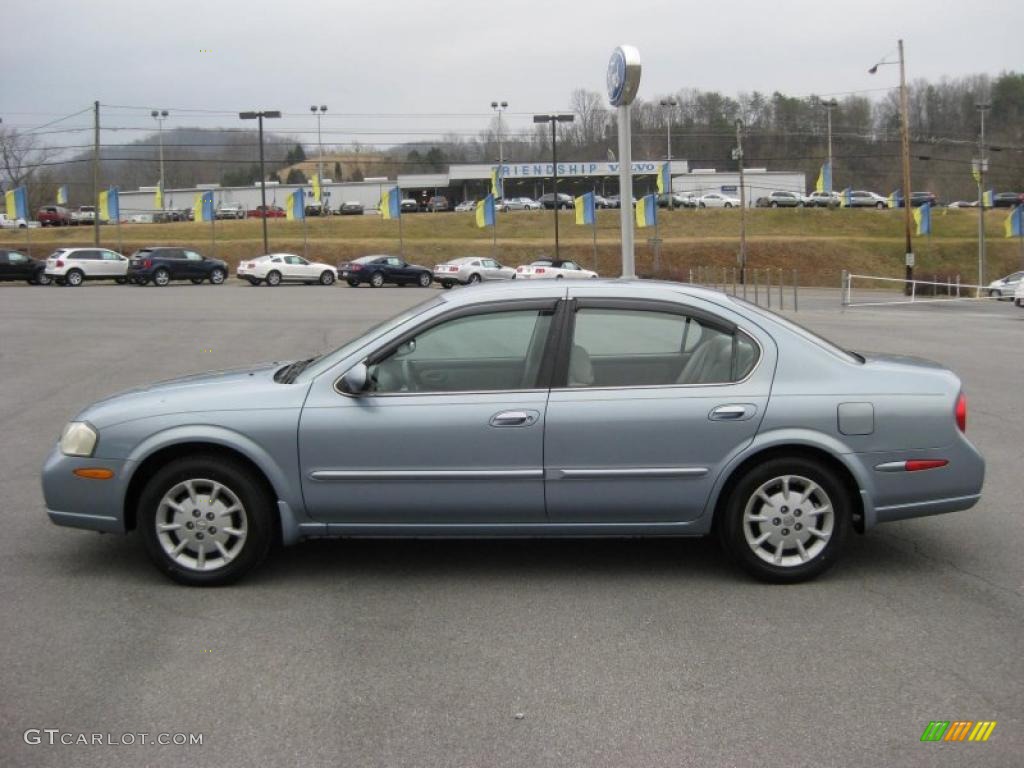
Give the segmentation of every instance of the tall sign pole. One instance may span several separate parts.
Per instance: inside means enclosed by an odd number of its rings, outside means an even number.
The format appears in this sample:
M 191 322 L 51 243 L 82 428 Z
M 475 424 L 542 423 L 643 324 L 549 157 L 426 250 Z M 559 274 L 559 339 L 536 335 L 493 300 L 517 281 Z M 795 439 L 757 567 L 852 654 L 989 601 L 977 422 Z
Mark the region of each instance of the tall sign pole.
M 911 174 L 909 132 L 909 116 L 908 93 L 906 81 L 903 39 L 898 40 L 900 79 L 901 144 L 904 218 L 905 232 L 905 278 L 907 282 L 905 291 L 908 295 L 912 293 L 915 259 L 912 242 L 913 215 L 912 208 Z
M 609 104 L 617 108 L 619 163 L 620 217 L 622 260 L 622 278 L 632 279 L 636 277 L 634 242 L 634 212 L 632 206 L 631 105 L 636 96 L 641 75 L 641 63 L 638 49 L 629 45 L 623 45 L 615 49 L 609 61 L 607 73 L 607 84 Z

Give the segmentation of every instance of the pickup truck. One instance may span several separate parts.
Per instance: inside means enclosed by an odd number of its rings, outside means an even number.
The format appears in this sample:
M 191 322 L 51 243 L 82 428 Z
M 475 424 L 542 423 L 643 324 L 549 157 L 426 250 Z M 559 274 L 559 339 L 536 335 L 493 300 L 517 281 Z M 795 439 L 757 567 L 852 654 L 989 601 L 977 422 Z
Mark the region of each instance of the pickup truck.
M 96 213 L 95 206 L 89 205 L 83 205 L 76 210 L 71 212 L 71 221 L 72 225 L 80 225 L 85 226 L 95 224 Z
M 61 206 L 44 206 L 38 210 L 36 218 L 43 227 L 50 226 L 69 226 L 72 222 L 72 218 L 70 212 L 65 208 Z
M 246 209 L 240 204 L 232 203 L 222 205 L 215 210 L 215 218 L 219 220 L 228 219 L 242 219 L 246 218 Z

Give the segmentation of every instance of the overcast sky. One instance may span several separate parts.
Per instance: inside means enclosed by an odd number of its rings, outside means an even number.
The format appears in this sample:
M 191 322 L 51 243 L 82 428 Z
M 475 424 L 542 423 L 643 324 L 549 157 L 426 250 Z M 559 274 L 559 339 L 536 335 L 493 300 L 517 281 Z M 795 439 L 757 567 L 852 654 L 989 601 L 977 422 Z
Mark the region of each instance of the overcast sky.
M 726 92 L 779 90 L 790 95 L 831 94 L 882 88 L 897 83 L 897 67 L 882 67 L 874 77 L 866 69 L 885 55 L 894 58 L 897 37 L 905 40 L 909 78 L 929 79 L 1024 69 L 1024 0 L 851 0 L 738 0 L 612 1 L 362 0 L 241 0 L 235 3 L 218 0 L 48 0 L 44 7 L 32 2 L 4 3 L 4 42 L 0 49 L 0 113 L 5 125 L 29 128 L 89 106 L 95 98 L 108 105 L 170 108 L 168 125 L 239 125 L 233 117 L 184 110 L 279 109 L 292 115 L 274 123 L 275 129 L 316 131 L 308 112 L 310 103 L 327 104 L 324 142 L 385 141 L 388 136 L 352 135 L 356 131 L 474 131 L 487 125 L 490 100 L 508 100 L 511 125 L 525 127 L 531 112 L 564 108 L 575 86 L 604 92 L 605 65 L 614 46 L 626 42 L 638 47 L 644 64 L 639 96 L 648 98 L 687 87 Z M 104 126 L 124 128 L 153 126 L 146 110 L 104 109 Z M 354 118 L 350 115 L 380 113 L 418 116 Z M 88 125 L 89 115 L 53 127 Z

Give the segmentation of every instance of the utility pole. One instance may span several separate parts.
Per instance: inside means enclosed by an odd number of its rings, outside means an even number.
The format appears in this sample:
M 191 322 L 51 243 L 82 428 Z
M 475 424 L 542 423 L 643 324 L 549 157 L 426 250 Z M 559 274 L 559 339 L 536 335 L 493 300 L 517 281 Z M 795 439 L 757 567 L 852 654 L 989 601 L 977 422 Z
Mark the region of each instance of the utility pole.
M 979 296 L 985 281 L 986 263 L 986 245 L 984 215 L 984 176 L 987 169 L 987 159 L 985 155 L 985 114 L 992 106 L 988 103 L 977 103 L 976 108 L 980 115 L 979 152 L 977 163 L 978 211 L 978 290 Z
M 281 111 L 273 111 L 253 111 L 239 113 L 240 119 L 258 119 L 258 125 L 261 202 L 261 210 L 262 230 L 264 254 L 269 253 L 267 225 L 266 188 L 266 178 L 264 162 L 263 118 L 281 118 Z
M 163 121 L 170 115 L 166 109 L 164 110 L 155 110 L 151 111 L 151 116 L 158 121 L 159 157 L 160 177 L 159 182 L 161 193 L 161 205 L 163 209 L 163 194 L 165 187 L 164 154 L 162 136 L 162 127 Z
M 550 123 L 551 127 L 553 176 L 552 203 L 554 216 L 555 234 L 555 259 L 560 258 L 559 243 L 559 220 L 558 216 L 559 204 L 557 187 L 558 179 L 557 148 L 557 139 L 556 128 L 558 122 L 573 122 L 575 116 L 570 113 L 553 113 L 551 114 L 538 114 L 533 117 L 534 123 Z
M 827 160 L 829 171 L 827 182 L 827 187 L 824 191 L 830 195 L 832 192 L 832 180 L 834 172 L 833 163 L 832 124 L 832 117 L 831 119 L 832 109 L 838 107 L 838 101 L 834 98 L 822 103 L 826 110 L 827 118 Z
M 672 160 L 671 141 L 671 132 L 672 110 L 679 103 L 672 97 L 660 100 L 660 105 L 666 108 L 666 119 L 667 147 L 666 162 L 670 164 Z M 671 211 L 674 207 L 673 191 L 670 187 L 666 192 L 668 196 L 667 209 Z
M 321 199 L 319 202 L 322 210 L 323 206 L 323 150 L 321 126 L 321 120 L 322 114 L 328 110 L 326 105 L 317 106 L 313 104 L 310 108 L 311 112 L 315 114 L 317 118 L 318 136 L 318 166 L 317 164 L 318 183 Z
M 94 238 L 94 245 L 100 246 L 100 221 L 99 198 L 100 154 L 100 105 L 98 100 L 94 102 L 94 137 L 93 170 Z
M 738 163 L 740 194 L 740 244 L 739 259 L 741 279 L 741 283 L 745 283 L 746 253 L 745 227 L 746 205 L 746 200 L 742 138 L 743 124 L 742 120 L 737 119 L 735 123 L 737 146 L 734 152 L 734 156 Z
M 492 101 L 491 106 L 497 113 L 497 131 L 498 153 L 498 158 L 499 168 L 503 168 L 503 159 L 502 116 L 503 111 L 508 107 L 508 101 Z
M 909 108 L 908 91 L 906 82 L 903 40 L 901 38 L 898 42 L 899 54 L 901 122 L 901 135 L 905 237 L 905 278 L 907 282 L 905 292 L 909 295 L 912 291 L 912 283 L 914 272 L 914 257 L 912 241 L 912 202 L 911 179 L 909 133 Z

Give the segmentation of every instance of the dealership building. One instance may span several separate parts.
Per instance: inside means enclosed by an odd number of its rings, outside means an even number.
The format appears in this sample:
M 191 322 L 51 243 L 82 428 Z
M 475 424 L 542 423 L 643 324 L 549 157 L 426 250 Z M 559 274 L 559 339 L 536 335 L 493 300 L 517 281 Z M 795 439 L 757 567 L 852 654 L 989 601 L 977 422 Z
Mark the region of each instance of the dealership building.
M 396 179 L 372 178 L 357 182 L 335 182 L 325 179 L 322 188 L 324 199 L 335 210 L 345 201 L 358 201 L 367 209 L 377 208 L 383 191 L 397 184 L 404 196 L 425 204 L 429 196 L 445 196 L 452 205 L 464 200 L 480 199 L 490 191 L 490 180 L 496 164 L 455 164 L 445 172 L 422 174 L 399 174 Z M 593 191 L 606 196 L 618 193 L 619 164 L 615 162 L 569 162 L 558 163 L 559 192 L 575 195 Z M 739 172 L 691 168 L 686 160 L 672 160 L 671 164 L 672 186 L 674 192 L 697 195 L 717 192 L 739 197 Z M 212 184 L 186 189 L 169 189 L 164 192 L 164 209 L 191 209 L 199 192 L 213 191 L 215 207 L 238 204 L 249 210 L 261 204 L 260 184 L 242 187 L 224 187 Z M 551 190 L 553 168 L 551 163 L 508 163 L 503 164 L 505 197 L 523 196 L 536 198 Z M 772 191 L 806 192 L 806 178 L 802 172 L 745 169 L 744 178 L 748 204 Z M 123 217 L 154 212 L 156 187 L 143 187 L 138 190 L 120 192 L 120 208 Z M 644 160 L 632 162 L 633 193 L 636 197 L 655 192 L 657 173 L 664 160 Z M 268 205 L 284 206 L 288 196 L 296 189 L 303 189 L 309 205 L 314 201 L 310 183 L 303 185 L 267 182 L 266 195 Z

